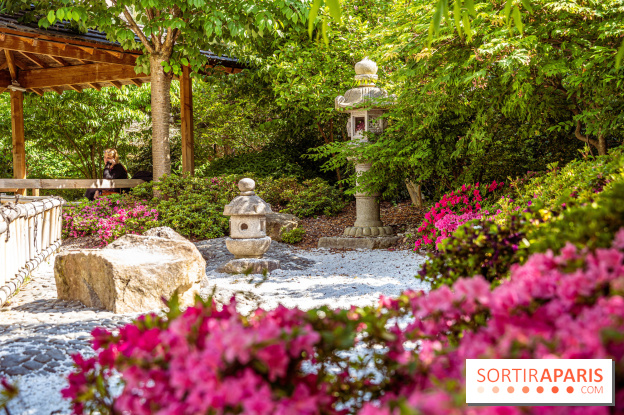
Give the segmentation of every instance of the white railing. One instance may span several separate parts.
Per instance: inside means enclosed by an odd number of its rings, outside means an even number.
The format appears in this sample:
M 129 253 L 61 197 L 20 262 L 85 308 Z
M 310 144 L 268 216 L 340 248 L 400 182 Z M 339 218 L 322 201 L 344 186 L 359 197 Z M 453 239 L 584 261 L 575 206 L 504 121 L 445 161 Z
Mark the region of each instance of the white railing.
M 62 227 L 62 207 L 65 203 L 63 199 L 55 197 L 26 197 L 0 196 L 0 307 L 4 304 L 10 295 L 20 288 L 27 276 L 50 255 L 54 253 L 61 245 Z

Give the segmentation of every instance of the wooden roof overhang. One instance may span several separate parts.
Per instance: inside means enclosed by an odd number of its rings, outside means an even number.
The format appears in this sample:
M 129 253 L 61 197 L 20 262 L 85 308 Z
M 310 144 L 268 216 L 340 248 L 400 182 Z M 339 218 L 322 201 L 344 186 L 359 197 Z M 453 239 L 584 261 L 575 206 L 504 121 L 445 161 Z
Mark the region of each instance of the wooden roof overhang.
M 19 23 L 16 16 L 0 15 L 0 93 L 15 82 L 24 89 L 40 95 L 47 91 L 61 93 L 66 90 L 82 91 L 87 88 L 100 89 L 107 86 L 138 85 L 150 81 L 149 75 L 136 73 L 134 69 L 137 57 L 143 52 L 124 50 L 119 44 L 106 40 L 106 33 L 90 30 L 84 34 L 76 34 L 62 24 L 55 25 L 48 29 L 41 29 L 34 25 Z M 235 58 L 217 56 L 209 52 L 202 52 L 209 60 L 207 67 L 217 67 L 229 73 L 239 73 L 244 66 Z
M 150 81 L 150 75 L 135 73 L 136 60 L 143 52 L 125 50 L 117 43 L 107 40 L 105 33 L 93 30 L 78 35 L 61 22 L 47 29 L 41 29 L 35 24 L 24 24 L 19 22 L 19 16 L 0 14 L 0 93 L 10 91 L 11 99 L 13 179 L 1 180 L 3 191 L 14 191 L 25 196 L 26 190 L 20 186 L 32 186 L 34 195 L 45 185 L 32 180 L 25 180 L 27 175 L 25 147 L 23 101 L 23 90 L 41 95 L 48 91 L 60 94 L 67 90 L 81 91 L 87 88 L 99 89 L 110 86 L 120 88 L 124 85 L 139 85 Z M 192 84 L 189 67 L 183 67 L 180 83 L 182 157 L 183 172 L 194 173 L 194 138 Z M 218 56 L 206 51 L 201 52 L 209 59 L 206 68 L 216 68 L 231 74 L 241 72 L 244 67 L 237 59 L 225 56 Z M 56 188 L 65 188 L 76 185 L 76 180 L 61 179 L 50 185 Z M 79 184 L 86 187 L 103 186 L 92 179 L 89 185 Z

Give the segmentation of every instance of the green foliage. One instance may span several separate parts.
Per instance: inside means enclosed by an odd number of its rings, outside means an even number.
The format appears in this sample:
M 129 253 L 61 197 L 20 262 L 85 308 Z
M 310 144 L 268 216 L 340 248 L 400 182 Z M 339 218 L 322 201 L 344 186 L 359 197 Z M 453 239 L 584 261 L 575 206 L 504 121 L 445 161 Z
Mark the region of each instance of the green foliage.
M 592 250 L 609 247 L 617 231 L 624 227 L 624 181 L 616 182 L 606 190 L 595 197 L 595 201 L 565 210 L 547 221 L 531 228 L 527 235 L 527 239 L 529 243 L 528 251 L 531 253 L 551 250 L 557 253 L 567 241 L 579 248 L 586 248 Z
M 46 28 L 60 20 L 75 21 L 82 30 L 93 27 L 105 31 L 110 39 L 119 42 L 123 48 L 132 50 L 141 49 L 147 53 L 137 60 L 137 69 L 145 73 L 150 72 L 149 55 L 164 55 L 164 72 L 181 73 L 181 66 L 190 64 L 194 68 L 203 68 L 207 60 L 199 51 L 209 49 L 216 53 L 224 53 L 227 44 L 235 42 L 241 45 L 257 47 L 268 44 L 274 36 L 281 36 L 286 26 L 302 24 L 307 19 L 306 2 L 283 0 L 268 2 L 249 0 L 240 2 L 216 3 L 203 0 L 174 1 L 170 0 L 122 0 L 112 3 L 102 0 L 57 0 L 36 6 L 47 13 L 40 19 L 39 25 Z
M 293 157 L 292 155 L 278 149 L 273 150 L 272 145 L 270 147 L 259 152 L 252 152 L 229 156 L 219 158 L 197 169 L 197 173 L 204 177 L 211 177 L 230 174 L 239 175 L 249 172 L 258 177 L 264 177 L 271 176 L 278 177 L 287 176 L 304 177 L 306 173 L 300 164 L 300 161 Z
M 282 235 L 282 241 L 289 244 L 294 244 L 298 243 L 302 240 L 306 233 L 305 229 L 299 227 L 286 232 Z
M 333 215 L 341 211 L 348 203 L 340 191 L 319 178 L 304 181 L 303 183 L 299 183 L 295 178 L 288 178 L 284 177 L 279 179 L 259 179 L 257 183 L 257 194 L 273 206 L 277 206 L 280 212 L 292 214 L 299 217 L 308 217 L 323 214 L 329 216 Z
M 223 215 L 223 207 L 237 195 L 235 180 L 220 178 L 206 179 L 195 177 L 172 175 L 167 175 L 161 181 L 145 183 L 133 189 L 132 196 L 141 199 L 149 200 L 159 213 L 159 225 L 171 227 L 183 236 L 194 239 L 206 239 L 224 236 L 228 230 L 228 218 Z M 160 198 L 153 198 L 154 189 L 160 193 Z
M 506 225 L 499 225 L 487 219 L 475 220 L 460 226 L 451 236 L 439 244 L 438 251 L 429 254 L 428 261 L 419 272 L 419 278 L 423 281 L 429 282 L 433 289 L 443 285 L 451 286 L 460 278 L 481 275 L 488 281 L 496 283 L 507 276 L 511 265 L 519 262 L 526 257 L 526 252 L 521 249 L 525 235 L 523 231 L 527 221 L 522 217 L 516 214 Z
M 622 0 L 612 0 L 581 5 L 554 0 L 533 1 L 533 13 L 522 15 L 523 34 L 519 36 L 503 10 L 505 1 L 479 2 L 475 4 L 476 17 L 471 19 L 472 37 L 461 37 L 452 25 L 440 25 L 439 34 L 430 45 L 425 34 L 430 26 L 434 8 L 432 2 L 424 0 L 413 1 L 401 0 L 384 16 L 380 16 L 371 36 L 381 42 L 373 55 L 390 75 L 399 99 L 397 105 L 388 116 L 388 130 L 369 145 L 356 148 L 341 144 L 330 144 L 320 151 L 323 156 L 335 155 L 328 168 L 344 165 L 350 157 L 364 158 L 373 162 L 373 168 L 362 177 L 363 186 L 382 191 L 386 185 L 402 186 L 405 178 L 421 184 L 435 195 L 467 182 L 502 180 L 524 174 L 528 170 L 546 170 L 545 164 L 556 161 L 563 165 L 575 157 L 578 148 L 588 142 L 594 155 L 622 140 L 624 95 L 620 93 L 624 72 L 614 68 L 612 59 L 620 43 L 624 28 L 618 23 L 624 15 Z M 460 24 L 465 29 L 464 10 L 448 10 L 451 20 L 461 14 Z
M 452 284 L 459 278 L 481 275 L 495 284 L 507 277 L 513 264 L 522 264 L 531 254 L 552 251 L 557 254 L 568 242 L 578 247 L 592 250 L 610 247 L 617 231 L 624 226 L 624 165 L 621 147 L 613 150 L 610 155 L 574 161 L 561 169 L 551 166 L 553 170 L 544 175 L 512 183 L 513 193 L 503 197 L 495 204 L 502 207 L 494 221 L 488 219 L 474 220 L 459 227 L 452 235 L 440 244 L 437 251 L 429 254 L 429 259 L 419 274 L 420 279 L 431 283 L 433 287 Z
M 524 209 L 537 199 L 541 209 L 558 212 L 564 207 L 569 207 L 593 202 L 596 196 L 608 183 L 624 181 L 624 148 L 620 147 L 612 150 L 608 156 L 591 157 L 585 160 L 575 160 L 560 169 L 555 166 L 549 173 L 520 184 L 515 182 L 511 183 L 513 191 L 499 200 L 497 204 L 504 213 L 498 217 L 498 221 L 504 220 L 519 209 Z
M 143 142 L 139 134 L 144 129 L 149 130 L 149 118 L 145 112 L 150 100 L 149 88 L 129 86 L 120 90 L 111 87 L 100 90 L 86 89 L 81 93 L 69 90 L 60 95 L 53 93 L 46 93 L 41 97 L 34 94 L 26 94 L 24 106 L 26 149 L 29 176 L 39 178 L 101 178 L 103 167 L 102 153 L 105 148 L 117 148 L 121 156 L 121 163 L 127 166 L 128 156 L 135 152 Z M 6 93 L 0 97 L 0 148 L 10 150 L 12 141 L 11 130 L 10 102 Z M 9 171 L 0 171 L 4 178 L 9 175 Z
M 164 200 L 158 203 L 157 209 L 161 218 L 160 223 L 161 226 L 168 226 L 174 229 L 180 234 L 193 239 L 209 239 L 223 236 L 227 234 L 228 226 L 228 218 L 223 215 L 223 207 L 215 204 L 204 198 L 204 194 L 197 194 L 190 192 L 185 192 L 180 195 L 183 199 Z

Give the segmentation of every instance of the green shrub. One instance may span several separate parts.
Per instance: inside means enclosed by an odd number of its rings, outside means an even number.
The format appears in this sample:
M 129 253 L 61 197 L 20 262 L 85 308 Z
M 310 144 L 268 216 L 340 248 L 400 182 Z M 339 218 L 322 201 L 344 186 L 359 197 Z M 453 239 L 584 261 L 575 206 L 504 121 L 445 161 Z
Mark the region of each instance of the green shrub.
M 471 221 L 460 226 L 454 233 L 439 244 L 437 251 L 428 254 L 428 261 L 419 272 L 419 278 L 423 281 L 429 282 L 433 289 L 443 285 L 451 285 L 460 278 L 481 275 L 489 282 L 495 282 L 507 276 L 512 264 L 517 263 L 526 255 L 523 242 L 525 236 L 523 229 L 527 222 L 522 216 L 516 214 L 506 226 L 497 224 L 487 219 L 482 219 Z
M 609 247 L 617 231 L 624 226 L 624 181 L 613 184 L 609 188 L 597 196 L 595 202 L 567 209 L 537 226 L 533 226 L 527 234 L 530 253 L 543 252 L 549 249 L 556 252 L 563 248 L 566 242 L 570 242 L 579 248 L 586 248 L 592 250 Z
M 222 157 L 213 161 L 209 165 L 199 166 L 199 173 L 204 177 L 248 174 L 251 172 L 254 176 L 261 177 L 279 176 L 282 177 L 303 177 L 305 173 L 302 167 L 286 154 L 272 151 L 260 151 L 262 152 L 246 153 Z
M 588 202 L 593 202 L 596 197 L 609 183 L 624 180 L 624 146 L 611 150 L 610 155 L 597 157 L 586 160 L 574 160 L 562 168 L 555 167 L 547 174 L 532 179 L 520 185 L 512 183 L 514 190 L 507 197 L 503 197 L 496 203 L 503 213 L 498 220 L 506 219 L 517 210 L 523 210 L 538 200 L 544 210 L 559 211 L 564 207 L 568 208 Z
M 226 235 L 229 230 L 229 218 L 223 215 L 223 208 L 239 194 L 237 183 L 242 177 L 249 177 L 256 180 L 256 193 L 271 205 L 274 210 L 293 214 L 300 217 L 323 214 L 330 215 L 339 212 L 346 204 L 342 193 L 323 180 L 318 178 L 299 183 L 296 178 L 290 177 L 275 178 L 270 177 L 258 178 L 251 174 L 244 174 L 210 178 L 206 178 L 171 175 L 163 177 L 161 181 L 146 183 L 136 187 L 128 197 L 145 201 L 157 210 L 159 215 L 159 226 L 169 226 L 182 235 L 194 239 L 209 239 Z M 154 198 L 154 190 L 160 194 L 160 198 Z
M 348 203 L 345 199 L 341 191 L 332 186 L 322 179 L 318 178 L 307 180 L 300 184 L 293 178 L 285 178 L 275 179 L 269 178 L 267 179 L 261 179 L 257 186 L 258 190 L 258 195 L 263 198 L 270 204 L 277 207 L 280 212 L 292 214 L 299 217 L 308 217 L 323 214 L 329 216 L 333 215 L 341 211 Z
M 137 198 L 149 200 L 159 213 L 159 226 L 169 226 L 185 237 L 196 239 L 209 239 L 223 236 L 227 234 L 229 227 L 228 218 L 223 215 L 223 207 L 233 199 L 238 193 L 236 182 L 230 178 L 213 178 L 209 179 L 180 175 L 167 175 L 158 182 L 145 183 L 133 189 L 132 196 Z M 160 192 L 160 198 L 154 198 L 154 191 Z
M 305 235 L 306 233 L 305 229 L 299 227 L 286 232 L 282 235 L 282 241 L 289 244 L 295 244 L 301 241 Z

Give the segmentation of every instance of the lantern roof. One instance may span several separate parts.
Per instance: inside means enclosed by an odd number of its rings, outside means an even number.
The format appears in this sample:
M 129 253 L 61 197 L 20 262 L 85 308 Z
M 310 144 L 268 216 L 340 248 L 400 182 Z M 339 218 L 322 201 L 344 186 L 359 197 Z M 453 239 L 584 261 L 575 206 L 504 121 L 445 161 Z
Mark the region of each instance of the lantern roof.
M 389 96 L 387 92 L 383 89 L 376 87 L 374 82 L 378 79 L 377 70 L 378 72 L 378 65 L 367 57 L 356 63 L 354 69 L 356 74 L 354 78 L 358 86 L 349 90 L 344 94 L 335 98 L 335 109 L 339 111 L 347 111 L 364 107 L 372 109 L 382 109 L 394 105 L 396 97 L 395 95 Z
M 240 191 L 240 195 L 233 199 L 229 204 L 225 206 L 223 214 L 226 216 L 237 216 L 241 215 L 250 216 L 264 216 L 272 212 L 270 205 L 261 198 L 255 194 L 255 181 L 249 178 L 244 178 L 239 181 L 238 186 Z

